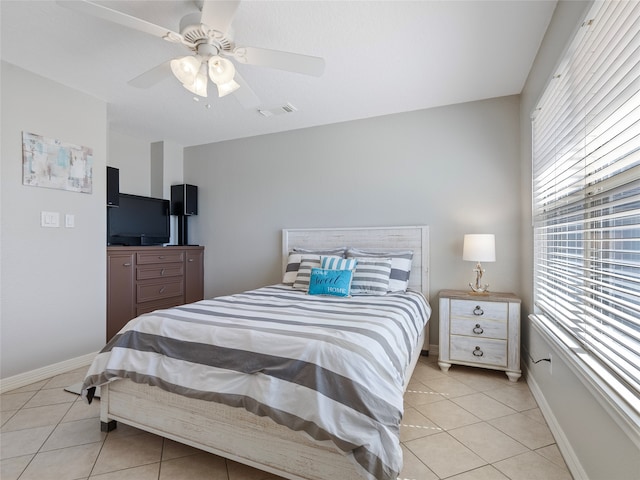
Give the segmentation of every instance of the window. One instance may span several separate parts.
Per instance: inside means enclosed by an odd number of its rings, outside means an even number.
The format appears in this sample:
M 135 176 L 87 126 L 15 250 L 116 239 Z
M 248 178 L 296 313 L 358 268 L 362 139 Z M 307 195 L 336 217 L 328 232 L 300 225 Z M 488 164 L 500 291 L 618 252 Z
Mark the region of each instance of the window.
M 616 396 L 616 401 L 636 419 L 640 417 L 640 2 L 594 2 L 586 20 L 571 43 L 532 116 L 533 148 L 534 288 L 535 316 L 559 333 L 558 338 L 588 372 Z

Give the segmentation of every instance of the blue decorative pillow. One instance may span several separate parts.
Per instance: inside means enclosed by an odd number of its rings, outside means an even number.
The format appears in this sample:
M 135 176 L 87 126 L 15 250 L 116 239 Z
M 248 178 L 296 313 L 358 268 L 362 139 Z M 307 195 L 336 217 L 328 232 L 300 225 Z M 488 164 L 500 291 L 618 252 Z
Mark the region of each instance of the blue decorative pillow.
M 354 258 L 346 259 L 333 256 L 321 256 L 321 268 L 331 270 L 355 270 L 358 260 Z
M 350 288 L 353 276 L 353 270 L 332 270 L 317 268 L 312 268 L 308 292 L 311 295 L 330 295 L 344 297 L 350 296 Z

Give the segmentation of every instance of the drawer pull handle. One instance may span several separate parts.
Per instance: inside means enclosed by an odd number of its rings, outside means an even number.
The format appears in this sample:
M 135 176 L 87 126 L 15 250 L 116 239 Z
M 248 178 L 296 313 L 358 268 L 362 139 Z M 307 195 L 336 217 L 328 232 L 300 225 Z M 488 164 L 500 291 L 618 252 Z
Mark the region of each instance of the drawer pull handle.
M 479 346 L 476 346 L 473 352 L 472 352 L 474 356 L 478 357 L 482 357 L 483 356 L 483 352 L 480 348 Z
M 189 258 L 188 261 L 188 262 L 192 262 L 195 260 L 193 258 Z
M 473 313 L 476 316 L 481 316 L 485 313 L 484 312 L 480 305 L 478 305 L 474 308 Z
M 161 287 L 163 288 L 160 288 L 159 293 L 161 294 L 165 291 L 165 287 Z
M 160 275 L 163 276 L 165 271 L 165 270 L 163 267 L 160 272 Z
M 128 267 L 132 265 L 131 263 L 127 262 L 128 263 L 124 263 L 123 266 Z
M 473 329 L 473 333 L 479 335 L 483 333 L 483 328 L 479 325 L 481 324 L 476 324 L 474 328 Z
M 163 259 L 166 257 L 164 256 L 158 256 L 158 259 Z

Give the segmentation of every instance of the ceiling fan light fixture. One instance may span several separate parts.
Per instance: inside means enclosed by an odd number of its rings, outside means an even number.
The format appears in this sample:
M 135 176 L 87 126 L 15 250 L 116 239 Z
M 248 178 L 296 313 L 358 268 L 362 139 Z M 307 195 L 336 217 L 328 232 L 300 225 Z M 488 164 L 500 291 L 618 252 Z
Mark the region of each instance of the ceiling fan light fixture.
M 227 84 L 233 81 L 235 74 L 235 68 L 232 62 L 227 59 L 218 56 L 210 57 L 208 64 L 209 68 L 209 75 L 212 81 L 217 85 Z
M 231 93 L 232 93 L 237 90 L 240 86 L 239 84 L 232 79 L 228 82 L 221 84 L 217 84 L 218 93 L 219 97 L 222 97 Z
M 177 59 L 171 60 L 170 65 L 172 71 L 175 77 L 183 84 L 193 84 L 201 68 L 202 61 L 198 58 L 194 56 L 187 56 Z
M 206 74 L 206 70 L 202 64 L 202 67 L 195 77 L 192 83 L 183 83 L 184 87 L 191 92 L 202 97 L 207 97 L 207 87 L 208 79 Z

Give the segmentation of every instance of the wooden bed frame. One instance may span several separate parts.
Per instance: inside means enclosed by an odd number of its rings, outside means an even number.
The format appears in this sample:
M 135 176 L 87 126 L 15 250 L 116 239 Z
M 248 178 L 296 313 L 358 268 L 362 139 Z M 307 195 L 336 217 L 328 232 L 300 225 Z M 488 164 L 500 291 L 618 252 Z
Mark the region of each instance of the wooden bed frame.
M 269 418 L 256 416 L 242 409 L 211 402 L 185 397 L 125 379 L 112 382 L 101 387 L 101 427 L 103 431 L 114 430 L 117 421 L 292 480 L 363 480 L 354 464 L 331 443 L 312 440 L 306 433 L 294 431 L 277 424 Z M 409 287 L 421 291 L 428 299 L 429 287 L 429 231 L 427 226 L 320 229 L 297 229 L 283 230 L 282 247 L 284 267 L 288 253 L 293 247 L 314 248 L 346 246 L 385 249 L 412 249 L 414 253 Z M 417 348 L 408 371 L 405 389 L 421 353 Z M 423 335 L 423 345 L 429 346 L 427 326 Z

